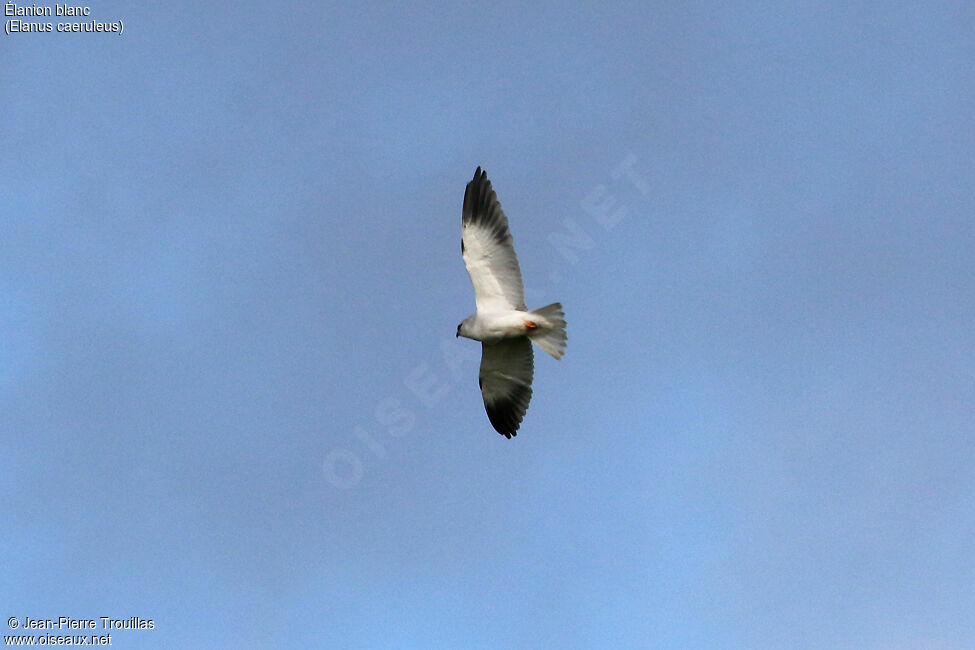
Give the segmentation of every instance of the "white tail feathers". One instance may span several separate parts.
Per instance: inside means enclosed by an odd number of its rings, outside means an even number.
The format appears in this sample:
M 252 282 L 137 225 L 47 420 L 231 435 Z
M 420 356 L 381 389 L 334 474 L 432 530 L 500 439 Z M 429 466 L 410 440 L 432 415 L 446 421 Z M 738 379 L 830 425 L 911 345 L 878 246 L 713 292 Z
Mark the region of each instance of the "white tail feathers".
M 529 312 L 540 317 L 537 322 L 538 328 L 528 334 L 528 337 L 546 352 L 558 360 L 562 358 L 566 345 L 567 340 L 565 316 L 560 303 L 554 303 L 533 311 Z

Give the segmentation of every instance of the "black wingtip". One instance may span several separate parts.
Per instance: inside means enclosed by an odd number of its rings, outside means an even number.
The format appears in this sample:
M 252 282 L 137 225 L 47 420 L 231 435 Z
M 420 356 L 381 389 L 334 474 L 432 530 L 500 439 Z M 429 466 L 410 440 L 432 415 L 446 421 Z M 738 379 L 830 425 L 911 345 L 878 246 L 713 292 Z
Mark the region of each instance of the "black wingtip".
M 485 171 L 479 166 L 478 166 L 471 181 L 468 183 L 468 187 L 476 187 L 480 192 L 480 188 L 486 183 L 490 189 L 490 182 Z
M 478 166 L 473 179 L 466 185 L 462 211 L 462 224 L 467 225 L 474 225 L 483 226 L 491 231 L 495 240 L 501 244 L 509 243 L 511 237 L 507 222 L 496 194 L 484 171 Z
M 517 434 L 532 395 L 532 389 L 527 386 L 518 386 L 507 399 L 491 402 L 485 402 L 485 407 L 489 420 L 497 432 L 509 439 Z

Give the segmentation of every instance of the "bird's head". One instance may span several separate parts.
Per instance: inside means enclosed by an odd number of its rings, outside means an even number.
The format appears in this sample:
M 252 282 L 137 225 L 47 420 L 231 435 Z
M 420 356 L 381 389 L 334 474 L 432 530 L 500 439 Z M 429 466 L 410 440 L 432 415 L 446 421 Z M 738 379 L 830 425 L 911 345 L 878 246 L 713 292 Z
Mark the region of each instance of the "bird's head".
M 464 336 L 471 339 L 470 333 L 470 329 L 472 324 L 473 317 L 469 317 L 461 322 L 457 327 L 456 337 Z

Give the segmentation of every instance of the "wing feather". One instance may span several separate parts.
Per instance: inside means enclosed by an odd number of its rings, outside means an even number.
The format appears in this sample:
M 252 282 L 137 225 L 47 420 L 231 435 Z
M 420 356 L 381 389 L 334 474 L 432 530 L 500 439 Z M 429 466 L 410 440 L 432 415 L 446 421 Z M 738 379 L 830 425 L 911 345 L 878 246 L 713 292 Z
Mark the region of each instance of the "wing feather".
M 486 173 L 478 167 L 472 180 L 466 187 L 462 215 L 462 255 L 474 289 L 477 312 L 525 310 L 523 282 L 507 220 Z
M 479 382 L 486 411 L 490 421 L 496 430 L 509 439 L 515 435 L 528 408 L 532 394 L 533 368 L 533 351 L 531 341 L 526 337 L 518 337 L 491 344 L 482 342 L 482 356 L 479 374 Z

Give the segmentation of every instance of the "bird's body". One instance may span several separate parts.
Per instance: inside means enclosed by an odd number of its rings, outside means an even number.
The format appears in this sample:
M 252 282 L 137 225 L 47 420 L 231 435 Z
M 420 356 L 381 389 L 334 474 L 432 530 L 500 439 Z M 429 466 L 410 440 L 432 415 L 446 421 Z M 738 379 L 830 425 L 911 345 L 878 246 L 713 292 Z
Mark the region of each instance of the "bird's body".
M 504 339 L 516 337 L 527 337 L 533 340 L 556 359 L 561 359 L 564 349 L 565 337 L 561 337 L 564 332 L 565 323 L 560 304 L 555 303 L 550 306 L 534 312 L 519 310 L 496 311 L 483 313 L 477 312 L 463 321 L 458 330 L 457 335 L 490 344 L 497 343 Z M 556 335 L 552 346 L 547 345 L 552 334 Z
M 525 336 L 538 328 L 538 318 L 530 312 L 517 310 L 482 313 L 477 312 L 462 323 L 460 331 L 460 335 L 471 339 L 489 343 L 496 343 L 505 338 L 513 336 Z
M 457 327 L 457 335 L 482 342 L 482 357 L 479 375 L 479 384 L 490 421 L 498 432 L 509 438 L 515 435 L 528 406 L 532 394 L 533 366 L 532 340 L 557 360 L 562 358 L 566 342 L 565 322 L 560 303 L 555 303 L 531 312 L 525 307 L 521 274 L 505 215 L 485 173 L 479 167 L 465 192 L 462 220 L 462 254 L 475 291 L 476 312 Z

